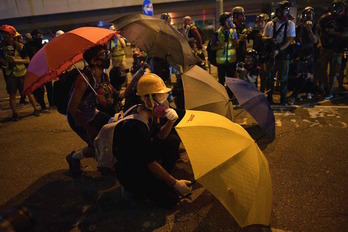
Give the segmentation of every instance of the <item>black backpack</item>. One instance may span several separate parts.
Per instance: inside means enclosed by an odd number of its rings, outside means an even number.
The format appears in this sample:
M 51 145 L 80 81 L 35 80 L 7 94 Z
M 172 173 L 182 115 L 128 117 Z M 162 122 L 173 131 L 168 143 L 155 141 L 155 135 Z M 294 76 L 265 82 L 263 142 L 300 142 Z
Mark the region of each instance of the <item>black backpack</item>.
M 209 63 L 215 66 L 217 65 L 216 60 L 216 55 L 217 51 L 212 51 L 211 49 L 211 45 L 212 41 L 211 39 L 208 43 L 206 50 L 208 54 L 208 59 Z M 215 33 L 214 36 L 217 36 L 217 33 Z
M 56 107 L 58 112 L 64 115 L 66 115 L 67 111 L 67 107 L 69 102 L 70 97 L 70 93 L 75 82 L 79 74 L 78 70 L 75 68 L 70 71 L 64 73 L 59 76 L 59 80 L 54 82 L 53 91 L 53 101 Z
M 205 37 L 205 36 L 202 30 L 198 27 L 196 27 L 202 39 L 202 44 L 204 44 L 206 40 Z

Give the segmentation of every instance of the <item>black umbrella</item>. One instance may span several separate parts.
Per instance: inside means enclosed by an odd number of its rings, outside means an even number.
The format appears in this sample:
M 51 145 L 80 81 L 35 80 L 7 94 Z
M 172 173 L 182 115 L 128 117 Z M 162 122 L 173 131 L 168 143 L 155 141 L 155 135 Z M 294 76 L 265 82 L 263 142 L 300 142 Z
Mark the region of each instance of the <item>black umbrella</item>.
M 184 36 L 164 20 L 140 14 L 131 14 L 119 18 L 113 21 L 116 30 L 129 41 L 147 53 L 151 57 L 158 57 L 167 60 L 168 63 L 172 65 L 178 64 L 183 66 L 183 67 L 201 62 L 199 58 L 195 56 L 190 46 Z

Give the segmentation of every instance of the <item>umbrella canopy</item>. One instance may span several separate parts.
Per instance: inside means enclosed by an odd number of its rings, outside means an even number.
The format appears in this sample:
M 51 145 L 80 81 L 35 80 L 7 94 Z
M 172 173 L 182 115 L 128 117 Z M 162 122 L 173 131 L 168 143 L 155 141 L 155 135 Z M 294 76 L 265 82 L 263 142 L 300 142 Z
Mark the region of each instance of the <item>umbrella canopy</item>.
M 272 200 L 272 187 L 270 174 L 267 160 L 257 145 L 245 130 L 239 125 L 220 115 L 208 112 L 187 110 L 183 118 L 175 128 L 179 135 L 185 147 L 193 169 L 195 179 L 214 195 L 219 200 L 235 219 L 241 227 L 254 224 L 269 225 L 270 219 Z
M 60 75 L 64 71 L 83 58 L 82 55 L 88 49 L 99 44 L 102 45 L 109 41 L 117 33 L 114 31 L 96 27 L 82 27 L 70 31 L 52 39 L 49 43 L 39 50 L 30 61 L 25 79 L 24 89 L 24 93 L 30 93 L 43 84 L 50 81 Z
M 141 49 L 148 53 L 149 57 L 158 57 L 166 60 L 170 65 L 179 64 L 184 67 L 188 65 L 195 64 L 202 61 L 194 55 L 192 50 L 186 39 L 174 28 L 164 20 L 140 14 L 132 14 L 124 16 L 113 21 L 116 30 L 120 31 L 121 35 Z
M 185 105 L 185 109 L 198 110 L 213 112 L 224 116 L 232 120 L 232 109 L 233 107 L 225 88 L 221 84 L 216 81 L 214 77 L 207 72 L 201 68 L 195 65 L 186 72 L 182 74 L 182 78 L 184 90 Z
M 244 80 L 239 79 L 235 78 L 226 78 L 226 84 L 236 97 L 240 104 L 242 108 L 246 110 L 256 121 L 263 130 L 273 138 L 274 138 L 275 134 L 275 120 L 273 111 L 270 106 L 267 99 L 265 98 L 264 94 L 257 90 L 257 88 L 252 84 Z

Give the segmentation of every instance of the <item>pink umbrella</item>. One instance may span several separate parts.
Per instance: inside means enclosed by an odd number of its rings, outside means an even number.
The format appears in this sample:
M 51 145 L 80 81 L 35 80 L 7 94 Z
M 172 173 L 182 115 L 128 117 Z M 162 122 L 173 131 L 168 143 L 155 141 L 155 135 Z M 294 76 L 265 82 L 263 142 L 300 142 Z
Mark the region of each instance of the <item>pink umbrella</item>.
M 25 78 L 24 93 L 30 93 L 43 84 L 57 77 L 64 71 L 83 58 L 82 55 L 85 51 L 94 46 L 104 44 L 115 36 L 116 32 L 111 30 L 95 27 L 82 27 L 70 31 L 52 39 L 51 41 L 37 52 L 32 59 L 29 64 L 28 70 Z

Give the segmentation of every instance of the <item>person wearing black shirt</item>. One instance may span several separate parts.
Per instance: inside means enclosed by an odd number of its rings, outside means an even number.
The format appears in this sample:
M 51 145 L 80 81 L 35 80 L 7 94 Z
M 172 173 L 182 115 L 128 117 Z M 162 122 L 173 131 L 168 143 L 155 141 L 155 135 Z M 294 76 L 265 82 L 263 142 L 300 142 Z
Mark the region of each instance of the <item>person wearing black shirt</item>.
M 174 207 L 177 203 L 180 195 L 184 196 L 190 194 L 191 189 L 188 185 L 190 182 L 186 180 L 178 180 L 169 174 L 170 170 L 174 165 L 160 165 L 158 161 L 158 149 L 156 141 L 160 140 L 163 141 L 168 140 L 175 122 L 177 121 L 178 115 L 174 109 L 164 107 L 170 88 L 166 87 L 162 79 L 155 74 L 150 73 L 142 76 L 139 81 L 137 87 L 137 95 L 141 96 L 142 104 L 134 108 L 133 114 L 137 114 L 145 120 L 125 120 L 117 124 L 114 133 L 113 152 L 116 159 L 115 169 L 117 177 L 121 184 L 122 192 L 128 192 L 141 199 L 148 198 L 161 206 L 168 208 Z M 163 117 L 167 119 L 163 126 L 156 124 L 156 118 Z M 178 149 L 178 144 L 170 143 L 166 148 L 168 150 Z M 173 162 L 173 160 L 166 160 L 166 156 L 171 154 L 166 154 L 162 156 L 163 161 Z M 143 121 L 147 121 L 146 125 Z
M 299 54 L 299 59 L 295 61 L 296 73 L 298 73 L 298 85 L 296 85 L 291 97 L 289 101 L 290 105 L 294 103 L 295 99 L 301 99 L 299 95 L 305 88 L 307 95 L 308 100 L 312 98 L 311 94 L 313 90 L 314 60 L 314 50 L 316 45 L 318 41 L 318 37 L 316 29 L 316 24 L 314 23 L 314 19 L 315 11 L 313 7 L 307 6 L 302 12 L 301 18 L 301 22 L 296 28 L 296 43 L 299 44 L 300 53 Z
M 347 32 L 347 19 L 345 5 L 341 0 L 334 0 L 332 4 L 332 12 L 327 13 L 320 17 L 319 21 L 321 46 L 320 52 L 317 64 L 317 71 L 319 86 L 324 95 L 324 99 L 331 99 L 333 96 L 333 89 L 335 85 L 336 79 L 339 75 L 340 66 L 342 61 L 342 52 L 345 45 L 345 41 Z M 330 66 L 330 72 L 328 77 L 327 75 L 327 69 L 328 63 Z

